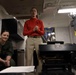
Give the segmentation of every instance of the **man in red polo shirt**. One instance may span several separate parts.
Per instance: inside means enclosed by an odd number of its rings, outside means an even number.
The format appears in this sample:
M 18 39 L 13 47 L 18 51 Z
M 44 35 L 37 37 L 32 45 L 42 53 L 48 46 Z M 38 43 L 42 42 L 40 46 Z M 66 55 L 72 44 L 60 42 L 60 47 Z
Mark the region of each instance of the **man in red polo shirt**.
M 30 11 L 31 15 L 31 18 L 25 22 L 23 31 L 23 35 L 26 36 L 27 34 L 28 37 L 26 41 L 26 65 L 29 66 L 33 65 L 32 61 L 34 48 L 36 50 L 37 56 L 38 58 L 38 53 L 39 47 L 38 49 L 40 43 L 41 44 L 43 42 L 41 36 L 44 35 L 44 26 L 42 21 L 37 18 L 38 15 L 37 10 L 34 6 Z

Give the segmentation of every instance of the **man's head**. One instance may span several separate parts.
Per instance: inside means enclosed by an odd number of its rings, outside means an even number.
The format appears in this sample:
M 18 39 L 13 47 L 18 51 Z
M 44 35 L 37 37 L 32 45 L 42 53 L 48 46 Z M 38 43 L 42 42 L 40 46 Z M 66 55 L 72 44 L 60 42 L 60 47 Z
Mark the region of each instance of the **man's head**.
M 32 9 L 31 7 L 30 14 L 31 12 L 31 17 L 32 17 L 36 18 L 38 14 L 37 10 L 34 6 Z

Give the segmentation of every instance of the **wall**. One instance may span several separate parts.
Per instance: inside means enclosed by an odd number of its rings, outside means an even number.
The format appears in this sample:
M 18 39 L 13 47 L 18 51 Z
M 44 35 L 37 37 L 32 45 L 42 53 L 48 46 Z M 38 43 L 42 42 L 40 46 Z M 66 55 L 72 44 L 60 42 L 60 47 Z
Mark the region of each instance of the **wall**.
M 47 27 L 64 27 L 69 26 L 71 19 L 70 15 L 69 17 L 68 14 L 59 14 L 57 13 L 57 9 L 53 8 L 46 8 L 48 9 L 44 9 L 43 13 L 40 14 L 39 17 L 44 23 L 44 26 Z
M 70 33 L 71 43 L 76 43 L 76 30 L 75 32 L 74 27 L 69 26 Z
M 67 14 L 58 14 L 56 9 L 54 8 L 46 8 L 48 9 L 44 9 L 43 14 L 42 12 L 39 16 L 39 20 L 40 18 L 43 22 L 45 27 L 55 27 L 56 39 L 57 40 L 61 40 L 66 42 L 64 43 L 74 43 L 76 39 L 76 37 L 74 35 L 74 30 L 71 26 L 70 28 L 70 21 L 73 19 Z
M 17 20 L 17 25 L 18 23 L 17 27 L 17 31 L 18 35 L 20 35 L 23 39 L 24 37 L 22 31 L 23 33 L 23 26 L 21 22 L 22 21 Z
M 71 43 L 70 35 L 69 31 L 69 27 L 55 27 L 56 40 L 59 41 L 64 41 L 64 43 Z
M 73 26 L 72 28 L 70 24 L 69 29 L 70 37 L 71 43 L 74 43 L 75 39 L 74 41 L 74 29 Z

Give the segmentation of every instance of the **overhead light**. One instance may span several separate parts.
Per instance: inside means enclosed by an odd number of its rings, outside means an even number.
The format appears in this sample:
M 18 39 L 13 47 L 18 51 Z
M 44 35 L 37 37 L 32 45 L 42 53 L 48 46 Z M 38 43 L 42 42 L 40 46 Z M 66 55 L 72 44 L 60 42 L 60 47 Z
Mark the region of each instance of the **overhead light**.
M 64 9 L 60 9 L 59 8 L 58 13 L 67 13 L 76 14 L 76 8 L 66 8 Z

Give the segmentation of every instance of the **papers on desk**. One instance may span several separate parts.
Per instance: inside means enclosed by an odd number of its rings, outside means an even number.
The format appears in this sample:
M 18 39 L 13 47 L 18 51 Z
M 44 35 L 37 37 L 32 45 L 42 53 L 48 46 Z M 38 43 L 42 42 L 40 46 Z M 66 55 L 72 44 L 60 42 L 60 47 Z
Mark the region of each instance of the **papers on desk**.
M 0 72 L 1 73 L 27 73 L 35 71 L 34 70 L 34 66 L 18 66 L 14 67 L 10 67 L 5 69 L 1 71 Z

